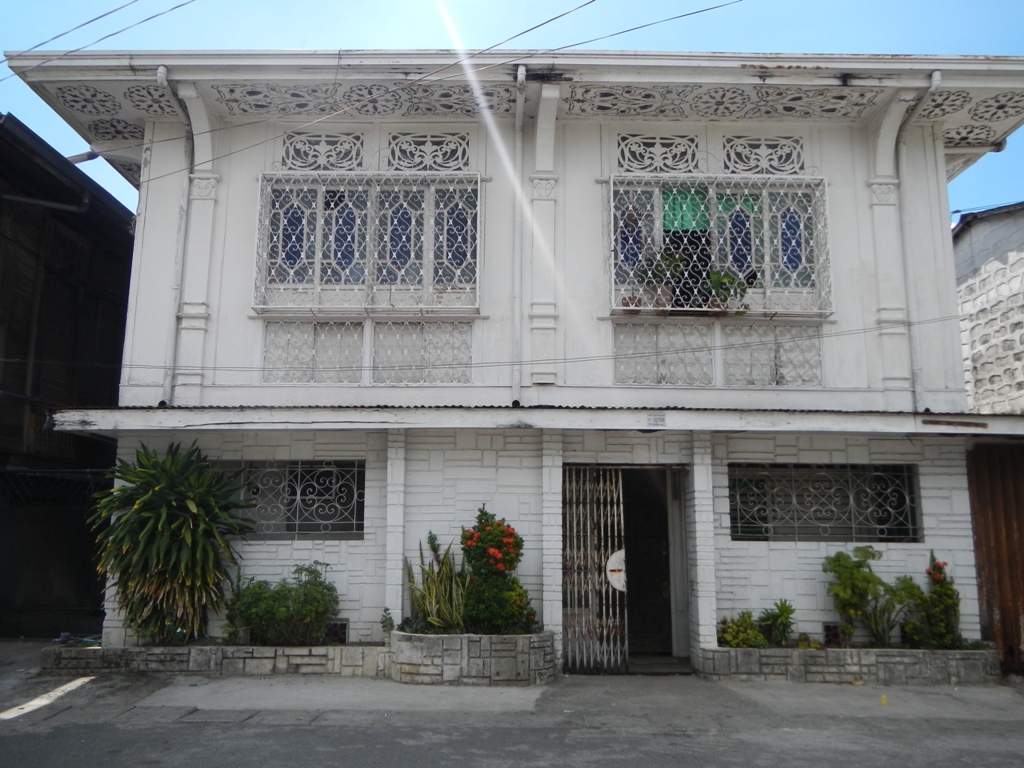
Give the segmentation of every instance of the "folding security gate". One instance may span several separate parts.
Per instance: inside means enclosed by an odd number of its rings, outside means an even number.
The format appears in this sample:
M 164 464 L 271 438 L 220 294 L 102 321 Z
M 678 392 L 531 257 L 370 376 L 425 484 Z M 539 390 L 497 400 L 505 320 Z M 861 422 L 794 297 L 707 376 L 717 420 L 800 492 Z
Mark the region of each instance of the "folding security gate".
M 628 657 L 623 512 L 623 480 L 621 468 L 565 466 L 563 472 L 563 631 L 565 670 L 578 673 L 625 672 Z

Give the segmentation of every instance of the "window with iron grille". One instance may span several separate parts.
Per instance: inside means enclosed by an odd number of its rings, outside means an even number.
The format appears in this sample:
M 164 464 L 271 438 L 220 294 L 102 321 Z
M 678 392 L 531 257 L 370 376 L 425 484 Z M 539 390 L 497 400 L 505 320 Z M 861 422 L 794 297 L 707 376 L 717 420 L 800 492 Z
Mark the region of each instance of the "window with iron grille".
M 320 461 L 250 464 L 244 471 L 244 497 L 255 505 L 243 511 L 255 524 L 254 536 L 262 538 L 362 538 L 364 529 L 365 475 L 365 460 L 348 461 Z
M 725 309 L 778 313 L 820 315 L 831 311 L 831 292 L 829 283 L 824 181 L 799 177 L 666 175 L 629 174 L 611 178 L 612 309 L 717 311 Z
M 920 540 L 917 506 L 918 502 L 916 467 L 908 465 L 761 465 L 730 464 L 728 469 L 731 539 L 738 541 L 916 542 Z
M 255 305 L 258 311 L 306 307 L 348 309 L 468 310 L 477 308 L 478 247 L 480 180 L 476 173 L 264 173 L 261 188 Z

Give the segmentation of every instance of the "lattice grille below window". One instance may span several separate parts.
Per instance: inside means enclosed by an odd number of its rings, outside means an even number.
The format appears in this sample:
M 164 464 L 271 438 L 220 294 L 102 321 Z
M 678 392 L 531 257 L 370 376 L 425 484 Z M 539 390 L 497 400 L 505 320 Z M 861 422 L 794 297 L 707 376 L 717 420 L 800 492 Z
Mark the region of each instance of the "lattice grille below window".
M 738 310 L 822 314 L 831 310 L 824 183 L 817 179 L 695 176 L 672 178 L 639 175 L 613 177 L 611 187 L 612 310 L 705 311 Z
M 843 465 L 823 466 L 801 465 L 729 465 L 730 528 L 732 540 L 871 542 L 914 542 L 919 540 L 915 467 L 905 465 Z
M 245 467 L 243 478 L 243 497 L 254 503 L 253 507 L 241 511 L 255 523 L 254 536 L 264 538 L 307 538 L 361 537 L 364 529 L 365 479 L 365 461 L 310 461 L 277 464 L 273 462 Z
M 422 323 L 402 322 L 374 323 L 373 342 L 373 382 L 377 384 L 467 384 L 471 382 L 472 346 L 472 323 L 426 322 Z
M 267 322 L 265 331 L 263 379 L 264 383 L 360 383 L 362 374 L 363 324 L 335 322 L 314 323 L 294 322 Z
M 723 324 L 723 345 L 726 386 L 822 386 L 820 334 L 818 327 L 774 325 Z
M 712 350 L 712 327 L 707 324 L 662 324 L 616 323 L 614 328 L 615 370 L 615 384 L 639 385 L 709 386 L 713 383 Z
M 480 178 L 473 174 L 452 175 L 326 174 L 280 174 L 266 174 L 262 181 L 259 223 L 259 246 L 254 304 L 259 311 L 291 307 L 407 309 L 468 309 L 477 307 Z

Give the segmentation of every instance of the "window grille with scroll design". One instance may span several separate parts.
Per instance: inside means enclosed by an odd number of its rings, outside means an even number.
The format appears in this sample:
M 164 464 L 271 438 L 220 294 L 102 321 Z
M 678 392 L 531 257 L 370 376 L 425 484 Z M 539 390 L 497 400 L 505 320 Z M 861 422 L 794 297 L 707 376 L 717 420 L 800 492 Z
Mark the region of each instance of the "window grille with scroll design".
M 895 542 L 915 542 L 920 540 L 917 506 L 916 468 L 908 465 L 759 465 L 729 464 L 730 527 L 732 540 L 770 541 Z
M 361 538 L 364 531 L 365 460 L 339 461 L 266 462 L 245 466 L 243 477 L 243 497 L 255 505 L 240 512 L 254 521 L 255 529 L 251 535 L 260 538 Z
M 275 173 L 262 176 L 255 302 L 258 311 L 293 308 L 406 310 L 473 310 L 477 305 L 480 180 L 478 174 L 441 174 Z
M 630 175 L 614 176 L 610 183 L 612 310 L 715 312 L 725 309 L 772 313 L 823 315 L 831 311 L 824 181 L 802 177 Z M 715 286 L 724 280 L 733 286 L 724 299 Z

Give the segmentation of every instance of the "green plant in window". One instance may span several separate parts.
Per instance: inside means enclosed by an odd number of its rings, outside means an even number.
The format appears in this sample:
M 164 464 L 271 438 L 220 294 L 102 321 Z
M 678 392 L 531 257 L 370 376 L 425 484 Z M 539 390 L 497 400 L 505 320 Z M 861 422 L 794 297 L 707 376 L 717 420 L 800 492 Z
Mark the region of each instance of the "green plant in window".
M 727 308 L 732 301 L 741 302 L 747 291 L 746 283 L 728 272 L 712 269 L 708 271 L 705 281 L 701 285 L 699 292 L 701 296 L 705 301 L 706 305 L 717 308 Z M 744 314 L 746 310 L 740 310 L 737 314 Z
M 233 514 L 233 510 L 252 506 L 237 496 L 242 487 L 230 476 L 215 470 L 195 445 L 183 452 L 178 444 L 170 444 L 163 458 L 145 446 L 136 451 L 135 463 L 120 461 L 110 476 L 121 484 L 96 494 L 94 510 L 88 521 L 97 532 L 100 572 L 109 575 L 127 625 L 139 635 L 159 643 L 176 642 L 205 635 L 208 611 L 223 607 L 230 568 L 239 564 L 228 537 L 243 535 L 252 529 L 251 521 Z

